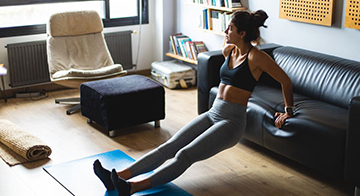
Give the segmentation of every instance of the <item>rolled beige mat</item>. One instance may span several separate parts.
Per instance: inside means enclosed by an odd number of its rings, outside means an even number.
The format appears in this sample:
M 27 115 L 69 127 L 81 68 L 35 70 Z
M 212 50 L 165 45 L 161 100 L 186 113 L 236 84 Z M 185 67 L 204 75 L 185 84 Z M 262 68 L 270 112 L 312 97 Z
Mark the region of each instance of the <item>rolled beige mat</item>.
M 7 120 L 0 119 L 0 156 L 8 165 L 12 166 L 18 164 L 37 160 L 47 158 L 52 152 L 51 148 L 38 138 L 34 136 L 23 130 L 19 127 L 13 123 Z

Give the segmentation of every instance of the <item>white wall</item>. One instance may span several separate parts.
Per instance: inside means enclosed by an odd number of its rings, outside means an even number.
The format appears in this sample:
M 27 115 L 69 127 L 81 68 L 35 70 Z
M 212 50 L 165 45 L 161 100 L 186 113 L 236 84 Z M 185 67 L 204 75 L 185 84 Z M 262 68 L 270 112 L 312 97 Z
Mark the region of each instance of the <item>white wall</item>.
M 161 61 L 165 59 L 170 59 L 164 55 L 166 54 L 164 53 L 168 52 L 169 48 L 169 37 L 175 30 L 175 26 L 176 20 L 175 16 L 176 10 L 176 4 L 175 0 L 149 0 L 155 2 L 155 22 L 153 32 L 154 45 L 153 49 L 154 53 L 154 57 L 157 61 Z
M 360 61 L 359 49 L 360 43 L 360 31 L 343 27 L 346 3 L 342 0 L 335 1 L 334 24 L 330 27 L 323 26 L 291 21 L 278 18 L 279 6 L 279 0 L 242 0 L 242 3 L 252 11 L 262 9 L 268 13 L 269 17 L 266 23 L 267 29 L 261 28 L 261 32 L 262 38 L 265 43 L 276 43 L 281 45 L 298 47 L 329 54 L 358 61 Z M 169 50 L 169 35 L 176 32 L 181 32 L 189 36 L 194 40 L 203 40 L 210 51 L 221 49 L 224 37 L 198 30 L 199 16 L 201 12 L 204 8 L 184 3 L 190 0 L 149 0 L 149 24 L 142 25 L 141 30 L 140 53 L 139 52 L 138 70 L 143 70 L 150 69 L 153 61 L 169 60 L 163 54 Z M 24 36 L 4 38 L 0 38 L 0 63 L 4 63 L 8 66 L 7 55 L 7 50 L 3 47 L 10 43 L 15 43 L 42 40 L 47 39 L 44 33 L 39 35 Z M 138 25 L 124 27 L 106 28 L 103 32 L 111 32 L 125 30 L 135 30 L 140 31 Z M 133 59 L 135 64 L 138 50 L 138 39 L 140 34 L 133 34 Z M 5 77 L 6 88 L 9 89 L 9 76 Z
M 292 46 L 320 52 L 353 60 L 360 61 L 360 57 L 359 53 L 360 47 L 360 31 L 344 27 L 345 10 L 346 6 L 346 1 L 342 0 L 336 0 L 334 7 L 333 25 L 330 27 L 292 21 L 283 19 L 279 19 L 279 0 L 241 0 L 244 6 L 248 7 L 250 11 L 255 11 L 259 9 L 263 9 L 268 13 L 269 17 L 266 22 L 267 28 L 261 28 L 261 35 L 264 43 L 275 43 L 286 46 Z M 203 40 L 209 49 L 212 50 L 221 49 L 223 41 L 223 37 L 218 35 L 214 35 L 197 30 L 196 29 L 198 22 L 198 16 L 203 8 L 184 3 L 184 0 L 177 0 L 177 32 L 181 32 L 188 35 L 194 40 Z
M 157 43 L 154 38 L 157 34 L 158 30 L 156 29 L 157 21 L 155 17 L 155 1 L 159 0 L 149 0 L 149 24 L 145 24 L 141 26 L 141 37 L 138 63 L 137 70 L 143 70 L 150 69 L 151 63 L 156 60 L 162 60 L 162 55 L 161 57 L 157 57 L 154 55 L 157 50 Z M 4 63 L 6 68 L 8 66 L 7 51 L 5 47 L 8 44 L 13 43 L 17 43 L 33 41 L 46 40 L 46 34 L 40 34 L 36 35 L 22 36 L 3 38 L 0 38 L 0 63 Z M 138 43 L 140 33 L 132 34 L 132 40 L 133 48 L 132 46 L 133 59 L 133 63 L 136 64 L 136 59 L 138 52 Z M 128 30 L 136 30 L 139 32 L 140 29 L 138 25 L 133 25 L 133 26 L 106 28 L 105 27 L 104 33 L 119 31 Z M 4 77 L 5 83 L 5 88 L 10 89 L 11 87 L 7 85 L 10 83 L 9 73 L 8 75 Z
M 192 4 L 184 3 L 187 1 L 183 0 L 176 0 L 177 2 L 177 8 L 176 19 L 177 17 L 176 26 L 176 32 L 178 33 L 182 33 L 189 36 L 193 41 L 204 41 L 205 44 L 209 50 L 214 50 L 221 49 L 223 41 L 223 37 L 222 36 L 204 32 L 198 28 L 201 13 L 204 8 L 200 6 L 196 6 Z

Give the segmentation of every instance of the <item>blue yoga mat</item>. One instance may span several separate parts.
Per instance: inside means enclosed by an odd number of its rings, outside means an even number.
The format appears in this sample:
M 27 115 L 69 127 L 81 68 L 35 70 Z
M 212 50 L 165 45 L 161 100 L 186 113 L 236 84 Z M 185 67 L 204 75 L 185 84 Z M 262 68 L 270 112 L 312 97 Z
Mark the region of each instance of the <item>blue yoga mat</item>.
M 102 183 L 93 172 L 93 162 L 98 158 L 102 164 L 104 168 L 110 169 L 114 168 L 118 171 L 124 168 L 134 162 L 135 160 L 123 152 L 119 150 L 115 150 L 100 154 L 80 159 L 51 166 L 47 166 L 43 168 L 50 175 L 72 194 L 78 196 L 102 196 L 100 195 L 109 196 L 117 196 L 118 194 L 116 190 L 111 191 L 107 191 Z M 164 185 L 140 192 L 133 194 L 135 196 L 151 195 L 154 196 L 190 196 L 190 194 L 185 191 L 172 183 L 169 183 Z M 140 178 L 145 176 L 139 176 Z

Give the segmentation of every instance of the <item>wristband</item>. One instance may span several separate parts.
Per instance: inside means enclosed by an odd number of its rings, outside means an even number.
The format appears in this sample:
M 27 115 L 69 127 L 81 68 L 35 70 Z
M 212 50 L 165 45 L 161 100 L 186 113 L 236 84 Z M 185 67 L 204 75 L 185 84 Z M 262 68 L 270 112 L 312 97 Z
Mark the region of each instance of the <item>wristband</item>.
M 297 107 L 291 106 L 286 106 L 284 109 L 286 113 L 290 113 L 293 114 L 296 108 Z

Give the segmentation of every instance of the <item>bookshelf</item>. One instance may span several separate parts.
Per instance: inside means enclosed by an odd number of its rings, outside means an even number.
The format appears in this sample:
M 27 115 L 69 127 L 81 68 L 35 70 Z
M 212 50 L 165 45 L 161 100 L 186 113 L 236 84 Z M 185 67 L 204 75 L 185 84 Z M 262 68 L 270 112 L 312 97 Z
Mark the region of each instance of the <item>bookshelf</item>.
M 206 29 L 198 28 L 198 30 L 208 33 L 214 34 L 222 36 L 223 36 L 227 35 L 223 32 L 210 30 Z
M 176 59 L 187 62 L 187 63 L 191 63 L 192 64 L 197 65 L 197 60 L 189 59 L 191 58 L 186 58 L 182 56 L 171 53 L 166 53 L 165 55 L 170 57 Z
M 188 5 L 202 7 L 206 13 L 202 13 L 203 20 L 200 28 L 199 29 L 207 33 L 210 33 L 222 36 L 226 36 L 224 32 L 226 28 L 226 26 L 230 18 L 230 16 L 233 12 L 241 10 L 247 10 L 247 8 L 245 7 L 236 7 L 232 8 L 219 6 L 210 5 L 203 3 L 199 3 L 187 2 Z M 220 14 L 216 17 L 219 17 L 215 24 L 212 17 L 212 13 L 213 13 Z
M 202 41 L 193 40 L 188 36 L 181 33 L 177 33 L 170 35 L 170 47 L 172 52 L 165 53 L 165 55 L 178 60 L 191 64 L 190 66 L 192 66 L 197 65 L 197 57 L 199 53 L 208 51 L 208 50 L 204 42 Z
M 209 5 L 200 3 L 186 2 L 185 4 L 193 6 L 196 6 L 201 7 L 208 10 L 208 14 L 205 20 L 208 20 L 209 25 L 209 29 L 201 28 L 199 28 L 197 29 L 206 33 L 210 33 L 222 36 L 225 36 L 224 29 L 218 30 L 220 29 L 214 30 L 213 31 L 212 25 L 210 21 L 210 12 L 213 11 L 217 11 L 227 13 L 232 13 L 239 10 L 247 10 L 247 8 L 245 7 L 237 7 L 233 8 L 217 6 Z M 197 65 L 197 60 L 195 60 L 188 58 L 183 57 L 183 56 L 168 52 L 165 55 L 170 57 L 176 59 L 189 63 L 193 65 Z M 225 27 L 226 26 L 222 27 L 225 28 Z
M 208 5 L 204 4 L 196 3 L 186 3 L 194 6 L 197 6 L 202 7 L 214 10 L 224 11 L 229 12 L 234 12 L 240 10 L 247 10 L 247 8 L 245 7 L 230 8 L 217 6 Z

